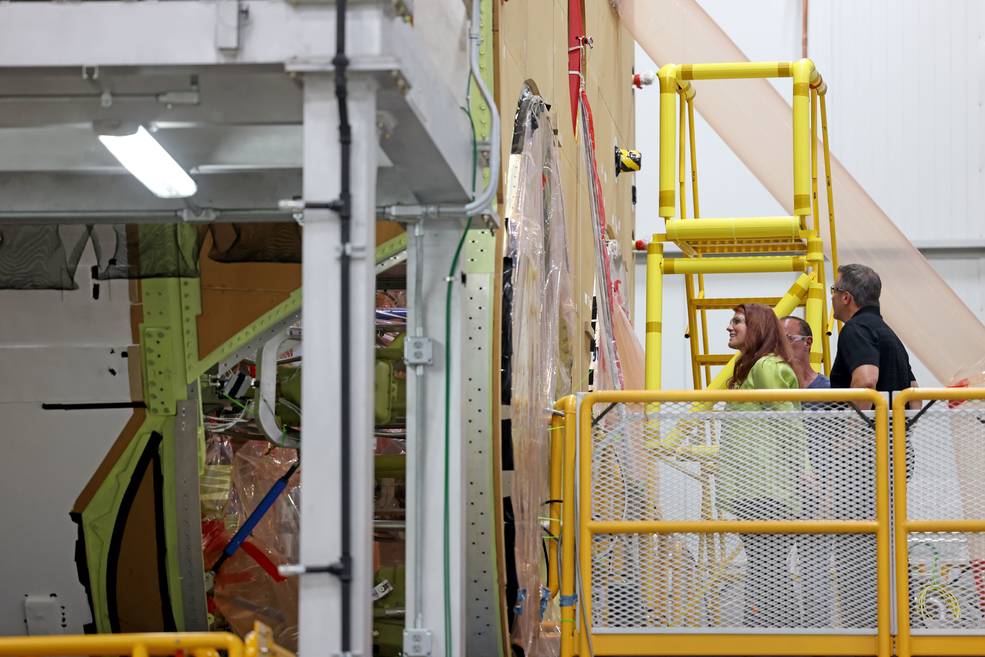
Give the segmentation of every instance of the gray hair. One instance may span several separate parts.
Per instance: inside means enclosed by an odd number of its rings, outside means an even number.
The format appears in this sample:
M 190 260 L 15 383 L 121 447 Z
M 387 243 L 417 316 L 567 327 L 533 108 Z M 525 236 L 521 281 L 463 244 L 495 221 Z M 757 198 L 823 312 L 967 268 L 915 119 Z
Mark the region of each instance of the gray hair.
M 813 332 L 808 322 L 804 319 L 800 317 L 792 315 L 789 315 L 781 318 L 781 322 L 788 320 L 796 322 L 799 328 L 799 335 L 813 338 Z
M 840 287 L 846 292 L 850 293 L 859 307 L 870 306 L 878 306 L 881 293 L 881 279 L 875 271 L 864 265 L 856 264 L 839 265 L 838 272 L 840 276 Z

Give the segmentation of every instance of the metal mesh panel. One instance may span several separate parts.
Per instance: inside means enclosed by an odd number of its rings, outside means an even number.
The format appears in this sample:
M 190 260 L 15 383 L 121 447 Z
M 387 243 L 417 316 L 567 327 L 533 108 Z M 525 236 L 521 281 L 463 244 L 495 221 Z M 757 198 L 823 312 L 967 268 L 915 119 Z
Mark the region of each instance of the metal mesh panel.
M 949 409 L 947 402 L 938 402 L 916 419 L 908 435 L 914 454 L 913 473 L 908 482 L 907 509 L 909 518 L 917 520 L 985 519 L 985 422 L 985 401 L 969 401 Z
M 908 433 L 913 455 L 912 473 L 907 483 L 907 517 L 912 520 L 979 520 L 985 518 L 985 401 L 976 400 L 953 404 L 940 401 L 916 418 Z M 985 632 L 985 533 L 914 533 L 908 535 L 910 611 L 912 633 L 958 634 L 970 631 Z
M 597 422 L 592 435 L 591 515 L 594 521 L 869 520 L 875 519 L 875 434 L 869 413 L 864 417 L 846 404 L 736 404 L 699 407 L 692 403 L 661 403 L 647 405 L 616 405 Z M 595 536 L 592 546 L 593 625 L 598 629 L 695 627 L 712 629 L 737 628 L 808 628 L 819 631 L 849 628 L 874 631 L 876 616 L 876 552 L 873 534 L 710 534 Z
M 985 634 L 985 561 L 980 556 L 985 545 L 985 533 L 915 533 L 908 536 L 909 561 L 910 625 L 913 634 L 959 634 L 976 630 Z

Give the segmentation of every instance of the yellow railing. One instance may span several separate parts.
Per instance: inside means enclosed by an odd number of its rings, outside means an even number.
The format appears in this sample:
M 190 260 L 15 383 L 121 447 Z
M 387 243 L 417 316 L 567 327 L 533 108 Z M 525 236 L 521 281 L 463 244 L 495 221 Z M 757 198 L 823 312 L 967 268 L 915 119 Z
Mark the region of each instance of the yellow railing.
M 979 460 L 985 441 L 982 435 L 982 418 L 975 412 L 968 418 L 968 426 L 960 426 L 960 435 L 933 435 L 934 425 L 930 425 L 931 439 L 951 440 L 962 505 L 966 509 L 962 515 L 981 514 L 977 517 L 954 519 L 926 518 L 912 521 L 908 514 L 908 474 L 906 445 L 917 428 L 935 416 L 928 411 L 927 415 L 916 420 L 912 427 L 908 426 L 907 404 L 915 399 L 924 402 L 961 402 L 985 400 L 985 388 L 950 388 L 946 389 L 910 389 L 897 394 L 893 401 L 893 437 L 906 436 L 906 440 L 893 439 L 894 535 L 896 575 L 896 607 L 898 623 L 896 650 L 898 657 L 914 655 L 985 655 L 985 623 L 979 623 L 977 630 L 926 630 L 918 636 L 911 635 L 911 569 L 909 540 L 914 533 L 985 533 L 985 512 L 979 507 L 967 511 L 967 506 L 985 506 L 985 485 L 979 483 L 985 475 L 972 461 Z M 976 578 L 985 576 L 985 563 L 981 563 L 982 555 L 969 554 L 968 559 L 975 582 L 979 613 L 985 615 L 985 592 Z M 934 411 L 946 420 L 948 430 L 955 424 L 953 417 L 960 414 L 947 410 Z M 956 598 L 943 586 L 938 586 L 936 591 L 943 602 L 950 598 L 957 605 Z M 964 449 L 958 448 L 959 441 L 973 441 L 977 438 L 979 442 L 963 445 Z M 920 457 L 914 453 L 915 469 L 921 469 Z M 957 617 L 961 608 L 955 607 L 949 611 Z
M 0 656 L 20 657 L 77 656 L 109 656 L 130 655 L 134 657 L 143 657 L 176 655 L 180 653 L 194 657 L 219 657 L 219 651 L 223 651 L 227 657 L 296 657 L 293 653 L 274 643 L 272 629 L 257 621 L 253 630 L 242 640 L 234 634 L 222 632 L 133 633 L 77 635 L 0 637 Z
M 187 633 L 145 633 L 10 637 L 0 638 L 0 656 L 20 657 L 122 655 L 142 657 L 172 655 L 181 652 L 199 657 L 216 656 L 221 649 L 229 657 L 244 657 L 244 644 L 238 637 L 230 633 L 217 632 Z
M 762 390 L 758 391 L 710 390 L 703 391 L 599 392 L 562 400 L 556 408 L 565 414 L 554 419 L 553 437 L 563 440 L 562 463 L 552 460 L 552 499 L 562 499 L 563 518 L 560 524 L 562 620 L 561 657 L 600 655 L 739 655 L 748 654 L 771 655 L 875 655 L 887 657 L 891 654 L 890 616 L 890 551 L 888 406 L 884 398 L 870 390 Z M 702 520 L 623 519 L 611 520 L 593 518 L 593 432 L 598 419 L 597 404 L 633 405 L 639 414 L 646 408 L 644 425 L 660 424 L 660 406 L 675 402 L 705 413 L 717 402 L 805 402 L 852 402 L 874 407 L 874 520 L 723 520 L 705 512 L 711 501 L 702 501 Z M 609 628 L 597 632 L 592 626 L 592 562 L 594 537 L 607 534 L 665 536 L 676 532 L 703 535 L 701 550 L 723 550 L 725 533 L 828 534 L 874 534 L 877 608 L 875 636 L 831 628 L 815 634 L 779 628 L 759 628 L 746 634 L 712 627 L 690 628 L 676 622 L 654 628 L 643 627 Z M 722 411 L 722 416 L 738 416 L 743 411 Z M 574 493 L 574 481 L 578 481 L 578 497 Z M 628 432 L 619 440 L 631 440 Z

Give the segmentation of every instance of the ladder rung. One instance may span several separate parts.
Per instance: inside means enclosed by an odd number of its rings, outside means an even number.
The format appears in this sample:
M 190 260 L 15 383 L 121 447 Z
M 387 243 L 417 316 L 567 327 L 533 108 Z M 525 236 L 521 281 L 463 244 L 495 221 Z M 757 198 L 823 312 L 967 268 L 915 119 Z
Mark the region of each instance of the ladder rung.
M 697 361 L 699 365 L 713 365 L 711 366 L 725 365 L 731 361 L 735 354 L 706 354 L 706 355 L 697 355 Z
M 728 274 L 751 273 L 792 272 L 806 270 L 807 262 L 804 256 L 740 256 L 736 257 L 698 258 L 668 258 L 663 261 L 663 274 Z
M 804 235 L 799 216 L 773 216 L 763 217 L 682 219 L 669 220 L 665 223 L 667 238 L 672 241 L 692 241 L 699 240 L 719 242 L 733 242 L 741 240 L 778 240 L 789 241 L 801 239 Z
M 780 301 L 782 297 L 726 297 L 724 298 L 698 298 L 694 299 L 694 304 L 696 309 L 713 310 L 731 310 L 740 304 L 747 303 L 757 303 L 766 305 L 774 308 Z

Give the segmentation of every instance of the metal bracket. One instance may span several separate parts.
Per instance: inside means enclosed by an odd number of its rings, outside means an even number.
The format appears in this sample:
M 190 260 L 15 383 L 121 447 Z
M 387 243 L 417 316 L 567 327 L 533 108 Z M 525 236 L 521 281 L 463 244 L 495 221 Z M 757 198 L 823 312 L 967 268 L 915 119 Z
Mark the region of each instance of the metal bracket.
M 433 342 L 430 338 L 422 336 L 406 336 L 404 344 L 404 360 L 407 365 L 430 365 L 433 361 Z
M 283 430 L 277 424 L 275 413 L 277 377 L 277 357 L 280 346 L 288 337 L 289 329 L 279 332 L 264 343 L 258 359 L 260 366 L 260 383 L 257 397 L 256 414 L 261 428 L 271 442 L 279 447 L 296 448 L 300 447 L 300 441 Z
M 350 242 L 335 247 L 336 255 L 338 258 L 345 254 L 351 258 L 362 258 L 366 256 L 367 250 L 366 245 L 357 245 Z
M 224 51 L 236 51 L 239 47 L 239 33 L 241 10 L 238 0 L 219 0 L 215 5 L 216 9 L 215 28 L 215 37 L 216 49 Z
M 432 635 L 429 629 L 405 629 L 403 636 L 403 652 L 406 657 L 426 657 L 432 654 Z

